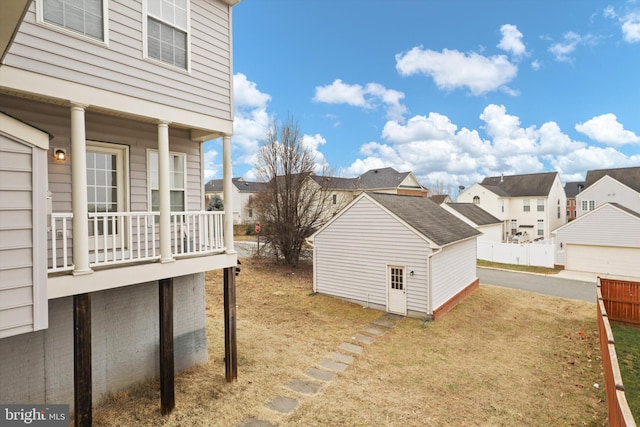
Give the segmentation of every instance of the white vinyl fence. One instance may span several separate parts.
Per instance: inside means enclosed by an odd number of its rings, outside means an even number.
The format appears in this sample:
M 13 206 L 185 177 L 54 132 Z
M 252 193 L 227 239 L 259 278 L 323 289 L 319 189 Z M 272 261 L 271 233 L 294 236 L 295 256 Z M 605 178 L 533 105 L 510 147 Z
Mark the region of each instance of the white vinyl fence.
M 477 258 L 480 259 L 495 262 L 519 265 L 540 266 L 554 268 L 554 256 L 555 246 L 553 240 L 547 240 L 545 241 L 519 244 L 513 243 L 504 243 L 477 241 Z

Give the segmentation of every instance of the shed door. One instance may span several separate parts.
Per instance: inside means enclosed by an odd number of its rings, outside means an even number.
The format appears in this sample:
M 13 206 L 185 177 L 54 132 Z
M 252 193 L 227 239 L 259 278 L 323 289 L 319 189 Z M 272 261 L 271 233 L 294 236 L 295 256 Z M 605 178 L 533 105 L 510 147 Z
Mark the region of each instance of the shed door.
M 388 266 L 387 275 L 387 311 L 393 313 L 405 315 L 407 314 L 406 283 L 406 274 L 405 267 L 399 266 Z
M 640 276 L 640 248 L 624 247 L 598 246 L 567 244 L 565 255 L 566 269 L 571 270 L 623 276 Z

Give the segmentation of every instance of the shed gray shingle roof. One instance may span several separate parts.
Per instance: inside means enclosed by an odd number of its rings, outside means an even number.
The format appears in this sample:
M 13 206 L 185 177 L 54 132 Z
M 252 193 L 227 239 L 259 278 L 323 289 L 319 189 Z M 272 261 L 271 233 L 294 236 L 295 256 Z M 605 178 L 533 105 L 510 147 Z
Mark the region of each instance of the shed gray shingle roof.
M 556 172 L 541 173 L 517 175 L 486 177 L 480 184 L 498 195 L 510 197 L 542 196 L 548 196 L 554 181 L 558 173 Z
M 606 175 L 620 182 L 638 192 L 640 192 L 640 167 L 629 167 L 625 168 L 605 169 L 587 171 L 584 188 L 588 187 Z
M 480 232 L 427 198 L 419 196 L 415 196 L 375 193 L 365 193 L 369 196 L 437 245 L 442 246 L 476 236 L 481 234 Z
M 446 205 L 453 209 L 479 226 L 486 225 L 502 223 L 502 221 L 483 209 L 477 205 L 473 203 L 450 203 Z

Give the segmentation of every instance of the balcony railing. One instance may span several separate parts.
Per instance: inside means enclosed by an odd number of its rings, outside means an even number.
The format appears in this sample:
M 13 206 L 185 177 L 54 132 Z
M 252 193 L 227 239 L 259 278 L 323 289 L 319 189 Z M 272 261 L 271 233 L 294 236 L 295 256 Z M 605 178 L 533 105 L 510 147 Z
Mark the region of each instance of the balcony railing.
M 150 262 L 160 259 L 159 212 L 118 212 L 116 213 L 89 213 L 89 267 L 96 267 L 139 262 Z M 170 237 L 172 257 L 177 258 L 210 254 L 224 251 L 223 226 L 223 212 L 198 211 L 200 212 L 172 212 Z M 53 213 L 51 217 L 48 241 L 49 259 L 48 272 L 70 271 L 74 268 L 72 260 L 72 213 Z

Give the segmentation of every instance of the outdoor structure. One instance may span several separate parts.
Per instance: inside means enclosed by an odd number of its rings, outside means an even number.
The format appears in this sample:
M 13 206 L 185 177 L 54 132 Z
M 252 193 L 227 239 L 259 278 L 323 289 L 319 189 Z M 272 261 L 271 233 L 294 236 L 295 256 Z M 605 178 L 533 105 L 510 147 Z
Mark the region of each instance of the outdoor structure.
M 502 221 L 481 208 L 477 205 L 472 203 L 446 203 L 439 205 L 444 209 L 451 213 L 482 233 L 478 238 L 478 242 L 501 242 L 502 238 Z
M 567 203 L 566 207 L 567 211 L 567 221 L 571 221 L 577 217 L 576 200 L 577 194 L 581 192 L 584 188 L 585 184 L 582 180 L 578 182 L 569 182 L 565 183 L 565 192 L 567 199 Z
M 578 217 L 587 213 L 606 203 L 617 203 L 630 209 L 636 212 L 640 212 L 640 167 L 593 170 L 587 171 L 583 190 L 576 197 L 576 213 Z
M 540 173 L 519 175 L 486 177 L 481 183 L 474 184 L 459 195 L 457 201 L 461 203 L 474 203 L 497 218 L 503 221 L 503 241 L 523 242 L 540 239 L 548 239 L 552 230 L 566 224 L 566 195 L 559 176 L 557 172 Z
M 0 370 L 0 403 L 70 403 L 77 425 L 91 425 L 91 405 L 106 394 L 147 378 L 160 377 L 160 408 L 166 414 L 174 407 L 173 372 L 207 360 L 204 271 L 224 268 L 227 380 L 235 379 L 235 270 L 237 258 L 233 245 L 231 212 L 204 212 L 204 141 L 222 138 L 225 193 L 231 194 L 231 134 L 233 130 L 231 34 L 231 9 L 236 0 L 197 0 L 167 3 L 160 0 L 63 2 L 50 0 L 2 2 L 0 40 Z
M 242 178 L 232 178 L 232 204 L 231 208 L 234 224 L 249 224 L 260 220 L 257 215 L 252 206 L 252 202 L 254 197 L 266 188 L 266 184 L 261 182 L 247 181 Z M 223 188 L 224 181 L 221 179 L 212 180 L 205 184 L 205 206 L 207 206 L 213 197 L 218 196 L 224 202 L 225 198 Z
M 640 277 L 640 234 L 640 213 L 616 203 L 605 203 L 554 231 L 556 248 L 555 255 L 555 263 L 557 267 L 569 270 L 593 272 L 599 274 L 603 277 Z
M 314 276 L 314 292 L 332 295 L 389 312 L 404 315 L 438 318 L 451 309 L 462 298 L 479 286 L 476 274 L 476 239 L 479 232 L 425 197 L 375 193 L 363 193 L 309 238 L 313 242 Z

